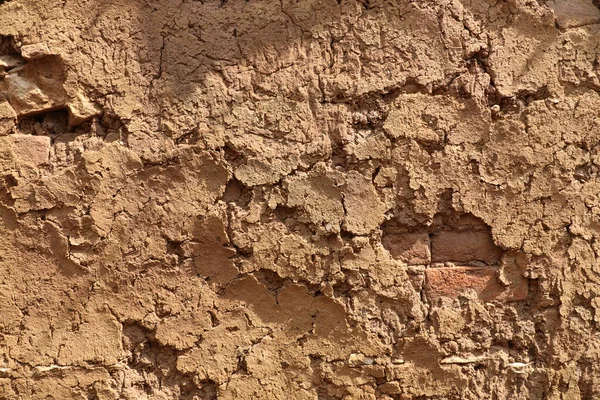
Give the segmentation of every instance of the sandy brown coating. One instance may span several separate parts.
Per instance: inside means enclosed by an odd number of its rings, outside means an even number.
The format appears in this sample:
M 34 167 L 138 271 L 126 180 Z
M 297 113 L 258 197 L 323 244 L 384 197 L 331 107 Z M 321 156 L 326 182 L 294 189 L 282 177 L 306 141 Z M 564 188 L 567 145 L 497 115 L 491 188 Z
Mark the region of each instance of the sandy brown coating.
M 5 0 L 0 3 L 0 399 L 217 399 L 593 399 L 600 395 L 600 10 L 593 0 L 424 1 L 358 0 L 244 1 L 196 0 Z

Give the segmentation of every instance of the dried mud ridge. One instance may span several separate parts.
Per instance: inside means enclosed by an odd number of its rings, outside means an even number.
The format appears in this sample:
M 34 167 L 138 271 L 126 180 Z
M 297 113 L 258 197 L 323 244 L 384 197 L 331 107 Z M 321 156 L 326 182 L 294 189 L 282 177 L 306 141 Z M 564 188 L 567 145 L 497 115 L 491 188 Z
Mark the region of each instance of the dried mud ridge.
M 0 399 L 596 399 L 600 393 L 600 7 L 592 0 L 425 1 L 341 0 L 266 1 L 166 0 L 50 1 L 0 0 Z

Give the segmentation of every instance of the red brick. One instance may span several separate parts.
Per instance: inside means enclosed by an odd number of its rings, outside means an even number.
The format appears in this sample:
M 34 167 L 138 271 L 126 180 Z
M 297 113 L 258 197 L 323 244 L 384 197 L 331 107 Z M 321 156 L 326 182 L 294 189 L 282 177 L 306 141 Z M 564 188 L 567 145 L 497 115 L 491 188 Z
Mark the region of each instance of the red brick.
M 443 231 L 432 236 L 431 241 L 431 258 L 434 263 L 450 262 L 467 263 L 473 261 L 480 261 L 489 264 L 496 263 L 504 252 L 494 244 L 491 234 L 486 231 Z
M 410 265 L 426 265 L 431 262 L 429 236 L 427 233 L 393 233 L 383 237 L 382 241 L 383 245 L 390 253 L 393 258 L 404 262 Z
M 440 268 L 431 268 L 426 270 L 425 294 L 430 302 L 441 297 L 457 298 L 460 294 L 465 294 L 470 290 L 474 290 L 480 300 L 487 301 L 499 300 L 506 301 L 518 301 L 526 299 L 528 294 L 528 282 L 524 278 L 514 281 L 506 287 L 498 280 L 496 268 L 484 267 L 444 267 Z

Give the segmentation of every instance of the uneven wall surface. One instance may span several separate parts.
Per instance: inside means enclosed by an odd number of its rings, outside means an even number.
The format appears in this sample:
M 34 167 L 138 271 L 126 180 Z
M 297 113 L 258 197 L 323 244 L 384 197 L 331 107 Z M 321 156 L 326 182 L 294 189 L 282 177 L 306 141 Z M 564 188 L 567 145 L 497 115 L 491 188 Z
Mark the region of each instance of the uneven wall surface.
M 600 3 L 592 0 L 52 0 L 4 0 L 0 2 L 0 399 L 598 399 L 600 394 Z

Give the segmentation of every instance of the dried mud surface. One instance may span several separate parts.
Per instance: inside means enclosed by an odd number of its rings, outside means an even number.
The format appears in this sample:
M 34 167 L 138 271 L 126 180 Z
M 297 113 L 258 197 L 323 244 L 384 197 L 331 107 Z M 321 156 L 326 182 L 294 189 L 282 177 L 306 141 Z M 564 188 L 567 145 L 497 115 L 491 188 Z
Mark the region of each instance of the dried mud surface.
M 0 0 L 0 399 L 600 399 L 600 4 L 591 0 L 263 0 L 47 0 Z

